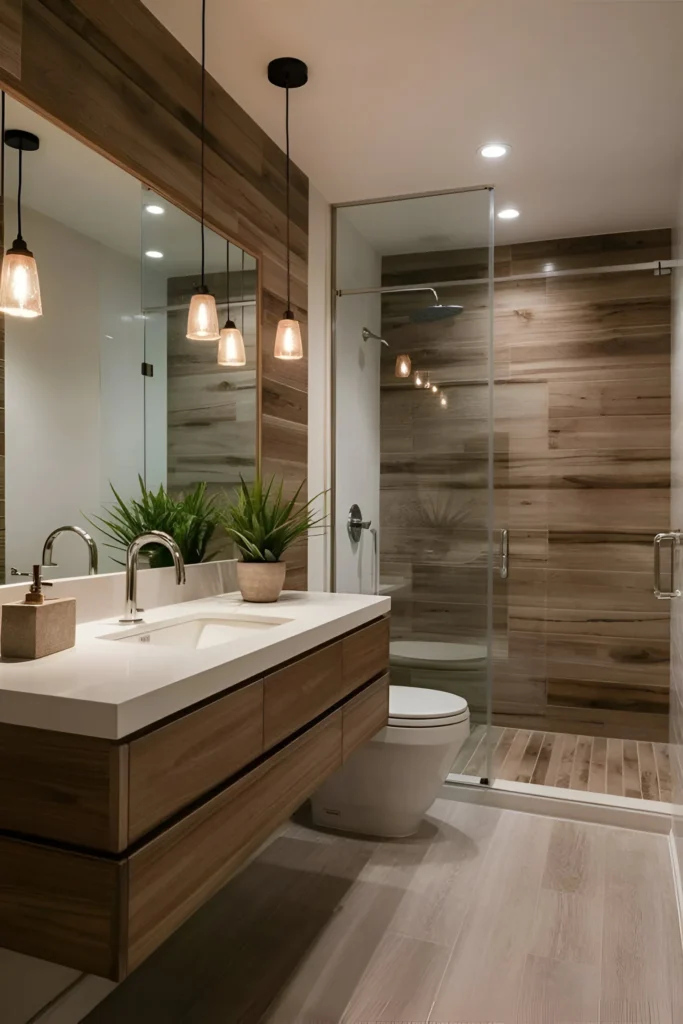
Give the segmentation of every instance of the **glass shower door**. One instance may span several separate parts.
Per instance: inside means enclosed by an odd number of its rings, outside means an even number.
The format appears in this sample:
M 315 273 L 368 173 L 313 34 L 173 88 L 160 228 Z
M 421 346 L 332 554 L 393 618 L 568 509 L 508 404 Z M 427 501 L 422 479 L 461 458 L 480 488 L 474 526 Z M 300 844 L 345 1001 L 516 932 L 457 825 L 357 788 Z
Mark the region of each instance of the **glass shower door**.
M 494 640 L 494 558 L 492 390 L 492 192 L 488 188 L 337 207 L 335 211 L 334 470 L 334 590 L 352 592 L 379 592 L 392 597 L 391 684 L 445 690 L 464 699 L 470 709 L 471 735 L 454 759 L 454 771 L 477 780 L 490 778 L 491 665 Z M 355 505 L 368 530 L 349 531 L 349 511 Z

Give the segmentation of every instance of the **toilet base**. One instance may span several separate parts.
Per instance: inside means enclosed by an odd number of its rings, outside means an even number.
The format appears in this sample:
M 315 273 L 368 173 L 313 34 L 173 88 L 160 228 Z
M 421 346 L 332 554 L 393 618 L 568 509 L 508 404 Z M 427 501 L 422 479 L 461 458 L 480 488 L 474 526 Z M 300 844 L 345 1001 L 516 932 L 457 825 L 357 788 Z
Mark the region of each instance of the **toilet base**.
M 383 838 L 406 838 L 416 834 L 424 816 L 408 812 L 380 810 L 375 807 L 360 807 L 354 804 L 335 803 L 331 808 L 324 800 L 313 797 L 311 802 L 312 820 L 315 825 L 365 836 L 375 836 Z

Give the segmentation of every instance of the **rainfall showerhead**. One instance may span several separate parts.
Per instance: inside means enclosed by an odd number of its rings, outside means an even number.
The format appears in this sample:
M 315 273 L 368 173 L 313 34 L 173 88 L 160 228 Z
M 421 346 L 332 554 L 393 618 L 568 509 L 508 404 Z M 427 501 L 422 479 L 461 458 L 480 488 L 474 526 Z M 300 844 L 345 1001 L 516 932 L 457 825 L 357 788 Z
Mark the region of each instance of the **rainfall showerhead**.
M 438 303 L 429 306 L 416 309 L 410 312 L 409 317 L 411 322 L 416 323 L 432 323 L 441 321 L 452 318 L 460 314 L 463 310 L 462 306 L 454 304 L 443 305 Z

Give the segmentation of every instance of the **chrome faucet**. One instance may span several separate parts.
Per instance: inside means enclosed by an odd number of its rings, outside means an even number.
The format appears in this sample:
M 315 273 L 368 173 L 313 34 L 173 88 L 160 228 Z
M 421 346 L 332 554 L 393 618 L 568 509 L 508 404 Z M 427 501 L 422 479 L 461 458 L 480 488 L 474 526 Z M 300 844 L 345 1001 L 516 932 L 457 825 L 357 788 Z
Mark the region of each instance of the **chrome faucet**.
M 53 567 L 59 565 L 52 560 L 54 542 L 59 535 L 65 532 L 72 532 L 83 539 L 88 548 L 88 575 L 96 575 L 98 572 L 98 552 L 96 542 L 89 533 L 80 527 L 73 525 L 67 525 L 58 528 L 51 532 L 44 543 L 41 562 L 43 566 Z
M 165 546 L 171 552 L 176 572 L 176 582 L 178 586 L 186 583 L 185 567 L 183 557 L 177 544 L 173 538 L 165 532 L 153 530 L 140 535 L 131 542 L 126 552 L 126 605 L 124 615 L 119 621 L 123 624 L 138 623 L 144 621 L 137 606 L 137 578 L 138 560 L 141 549 L 145 546 L 151 544 L 157 544 Z

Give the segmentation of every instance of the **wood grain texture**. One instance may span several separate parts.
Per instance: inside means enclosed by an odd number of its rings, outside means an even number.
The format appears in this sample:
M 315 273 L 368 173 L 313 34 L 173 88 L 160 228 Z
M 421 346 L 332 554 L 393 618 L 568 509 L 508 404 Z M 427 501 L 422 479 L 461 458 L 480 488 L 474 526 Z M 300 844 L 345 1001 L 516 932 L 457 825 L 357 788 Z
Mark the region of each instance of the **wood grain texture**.
M 336 712 L 134 854 L 129 861 L 128 969 L 133 970 L 192 913 L 223 886 L 239 864 L 329 775 L 341 764 L 342 714 Z
M 343 697 L 348 690 L 345 686 L 342 671 L 342 642 L 325 647 L 267 676 L 264 682 L 264 748 L 268 749 L 295 732 L 314 719 Z
M 348 693 L 367 682 L 375 676 L 387 671 L 389 664 L 389 652 L 390 620 L 387 617 L 361 629 L 344 638 L 342 642 L 342 658 L 344 683 Z
M 120 760 L 125 757 L 125 750 L 105 740 L 2 724 L 0 728 L 0 829 L 107 850 L 119 850 L 126 844 L 123 821 L 119 821 L 118 804 L 127 802 L 126 778 L 120 774 Z
M 224 696 L 130 742 L 129 791 L 129 827 L 127 845 L 148 832 L 162 821 L 222 783 L 259 756 L 264 751 L 263 698 L 263 681 L 257 681 Z
M 118 862 L 7 838 L 0 838 L 0 944 L 16 951 L 117 980 L 121 975 L 118 957 L 119 941 L 120 901 L 123 867 Z
M 389 675 L 386 673 L 343 706 L 342 731 L 342 756 L 343 762 L 359 747 L 372 738 L 387 725 L 389 713 Z
M 17 0 L 0 0 L 0 86 L 128 171 L 186 212 L 198 217 L 200 204 L 200 65 L 139 0 L 22 0 L 20 69 L 17 54 Z M 261 289 L 259 300 L 260 359 L 257 372 L 258 408 L 264 394 L 286 386 L 293 400 L 269 413 L 269 431 L 263 432 L 259 457 L 264 475 L 276 472 L 292 488 L 306 477 L 307 463 L 301 456 L 306 427 L 307 358 L 290 366 L 272 357 L 276 325 L 286 306 L 286 235 L 285 154 L 209 75 L 207 79 L 206 122 L 206 224 L 260 259 Z M 308 228 L 308 179 L 292 164 L 291 195 L 292 308 L 300 321 L 306 347 Z M 287 577 L 288 588 L 305 587 L 306 547 L 302 545 Z
M 0 70 L 5 71 L 17 78 L 21 78 L 21 45 L 22 23 L 22 0 L 0 0 Z
M 454 297 L 465 309 L 454 321 L 423 327 L 395 320 L 425 300 L 420 294 L 383 296 L 384 327 L 449 396 L 447 410 L 408 383 L 396 385 L 391 351 L 382 352 L 381 433 L 381 565 L 407 583 L 394 597 L 394 635 L 470 642 L 486 635 L 487 457 L 490 439 L 494 450 L 495 527 L 509 529 L 510 577 L 494 593 L 494 722 L 551 731 L 662 741 L 667 740 L 669 610 L 652 597 L 652 538 L 669 524 L 671 278 L 640 271 L 497 283 L 494 298 L 494 429 L 489 439 L 486 297 L 481 288 L 467 286 Z M 558 269 L 584 269 L 671 258 L 671 231 L 658 230 L 500 246 L 495 252 L 496 277 L 539 272 L 550 262 Z M 384 284 L 410 284 L 486 273 L 482 250 L 393 255 L 382 260 Z

